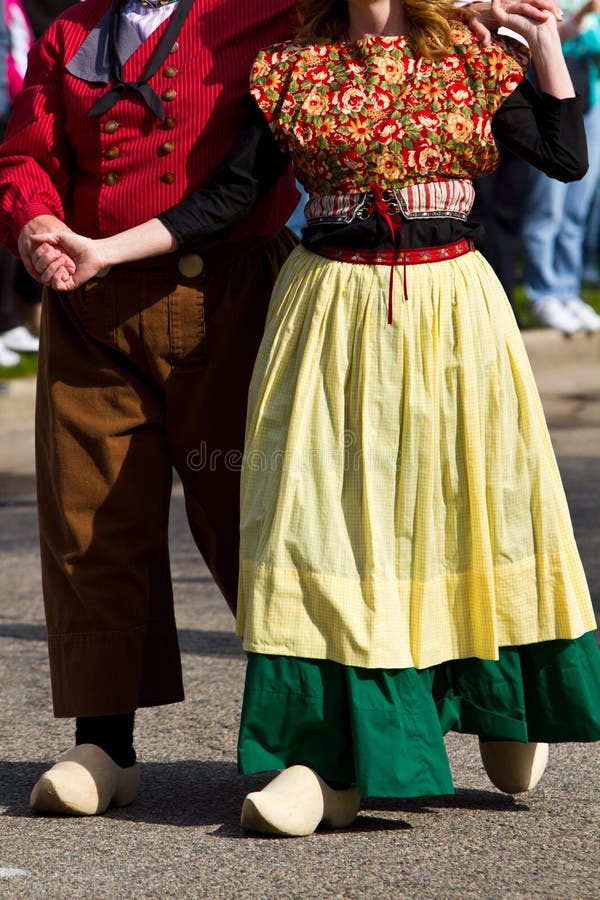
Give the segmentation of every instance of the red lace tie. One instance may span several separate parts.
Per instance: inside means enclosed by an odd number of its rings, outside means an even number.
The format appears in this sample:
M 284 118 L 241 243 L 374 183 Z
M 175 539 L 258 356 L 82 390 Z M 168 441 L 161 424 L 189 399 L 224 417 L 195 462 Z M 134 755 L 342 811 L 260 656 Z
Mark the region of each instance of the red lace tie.
M 387 325 L 392 324 L 393 318 L 393 283 L 394 269 L 398 259 L 398 255 L 401 251 L 396 245 L 396 234 L 398 234 L 401 245 L 402 241 L 402 224 L 400 218 L 396 224 L 390 213 L 388 205 L 381 188 L 374 180 L 370 185 L 374 201 L 374 207 L 381 216 L 389 228 L 392 240 L 392 245 L 394 256 L 392 265 L 390 267 L 390 273 L 388 303 L 388 314 Z M 407 284 L 407 269 L 406 256 L 403 259 L 403 286 L 404 300 L 408 301 Z

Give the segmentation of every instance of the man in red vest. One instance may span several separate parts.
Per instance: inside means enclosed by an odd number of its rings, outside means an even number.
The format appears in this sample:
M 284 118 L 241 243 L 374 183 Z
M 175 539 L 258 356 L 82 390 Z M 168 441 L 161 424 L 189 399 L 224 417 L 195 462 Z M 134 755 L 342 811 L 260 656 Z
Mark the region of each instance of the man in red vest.
M 239 479 L 248 386 L 273 282 L 295 239 L 283 228 L 298 199 L 292 177 L 287 175 L 226 244 L 108 272 L 67 297 L 47 296 L 42 325 L 36 425 L 42 569 L 55 715 L 77 718 L 76 747 L 35 787 L 31 803 L 37 811 L 100 813 L 110 803 L 126 803 L 135 795 L 138 773 L 132 739 L 134 709 L 184 699 L 166 540 L 173 465 L 182 479 L 190 531 L 233 611 L 237 592 Z M 232 143 L 246 108 L 250 67 L 259 47 L 290 37 L 295 22 L 290 0 L 181 0 L 165 3 L 160 0 L 85 0 L 60 15 L 31 52 L 24 89 L 17 100 L 0 157 L 0 240 L 29 261 L 32 234 L 52 228 L 71 228 L 95 236 L 108 235 L 153 216 L 208 181 Z

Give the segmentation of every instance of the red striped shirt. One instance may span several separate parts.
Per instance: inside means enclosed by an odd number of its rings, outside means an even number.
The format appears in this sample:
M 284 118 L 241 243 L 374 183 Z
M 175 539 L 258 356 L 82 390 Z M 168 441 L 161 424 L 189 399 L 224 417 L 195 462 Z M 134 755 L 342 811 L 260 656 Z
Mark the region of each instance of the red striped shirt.
M 110 0 L 85 0 L 58 18 L 31 51 L 24 89 L 16 99 L 5 143 L 0 148 L 0 240 L 14 250 L 19 231 L 33 216 L 50 213 L 66 221 L 73 229 L 93 237 L 106 236 L 145 221 L 207 183 L 232 144 L 243 115 L 251 64 L 259 48 L 289 37 L 294 25 L 293 4 L 286 0 L 197 0 L 178 38 L 176 47 L 150 82 L 159 95 L 172 88 L 177 96 L 164 102 L 168 121 L 162 124 L 135 95 L 126 95 L 105 115 L 89 118 L 88 111 L 107 86 L 72 77 L 65 67 L 110 5 Z M 291 172 L 256 208 L 234 237 L 274 234 L 285 223 L 297 200 Z M 138 78 L 167 25 L 163 23 L 138 49 L 124 66 L 123 79 L 132 81 Z M 167 66 L 177 69 L 174 77 L 167 76 Z

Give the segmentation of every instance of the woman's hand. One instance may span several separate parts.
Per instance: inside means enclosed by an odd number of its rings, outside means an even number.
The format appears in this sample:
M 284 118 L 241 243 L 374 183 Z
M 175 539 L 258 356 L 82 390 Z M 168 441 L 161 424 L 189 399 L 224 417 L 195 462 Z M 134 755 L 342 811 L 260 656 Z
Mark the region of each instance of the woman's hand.
M 537 2 L 535 8 L 533 3 L 522 0 L 492 0 L 491 4 L 490 13 L 497 27 L 505 27 L 519 34 L 530 45 L 538 39 L 541 30 L 558 33 L 558 21 L 556 12 L 547 5 L 540 6 Z
M 486 2 L 474 2 L 460 8 L 461 15 L 467 22 L 480 42 L 485 46 L 489 44 L 492 37 L 491 32 L 505 22 L 500 23 L 493 9 L 494 4 Z M 535 22 L 545 22 L 549 13 L 558 21 L 562 21 L 562 12 L 555 0 L 500 0 L 499 5 L 500 10 L 505 14 L 523 16 Z
M 32 262 L 40 280 L 57 291 L 74 290 L 95 275 L 105 264 L 95 241 L 70 231 L 52 232 L 35 235 L 32 239 L 39 245 L 32 256 Z
M 556 16 L 549 10 L 541 11 L 542 15 L 534 18 L 522 13 L 508 10 L 506 0 L 491 0 L 491 13 L 499 26 L 503 26 L 519 34 L 528 44 L 535 67 L 539 91 L 559 99 L 575 98 L 575 91 L 563 55 Z

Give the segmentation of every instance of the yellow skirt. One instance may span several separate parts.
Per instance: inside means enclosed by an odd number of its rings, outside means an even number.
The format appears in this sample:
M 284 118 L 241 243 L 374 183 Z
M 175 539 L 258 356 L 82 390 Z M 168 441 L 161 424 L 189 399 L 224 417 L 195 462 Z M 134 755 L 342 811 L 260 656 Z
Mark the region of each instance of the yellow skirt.
M 241 502 L 241 538 L 238 631 L 248 652 L 317 658 L 365 668 L 423 668 L 458 658 L 497 659 L 500 647 L 577 637 L 596 627 L 591 602 L 572 531 L 568 509 L 534 379 L 511 308 L 494 273 L 478 253 L 406 268 L 408 302 L 403 302 L 403 266 L 394 269 L 394 322 L 386 325 L 390 268 L 329 261 L 299 246 L 285 264 L 275 288 L 250 390 Z

